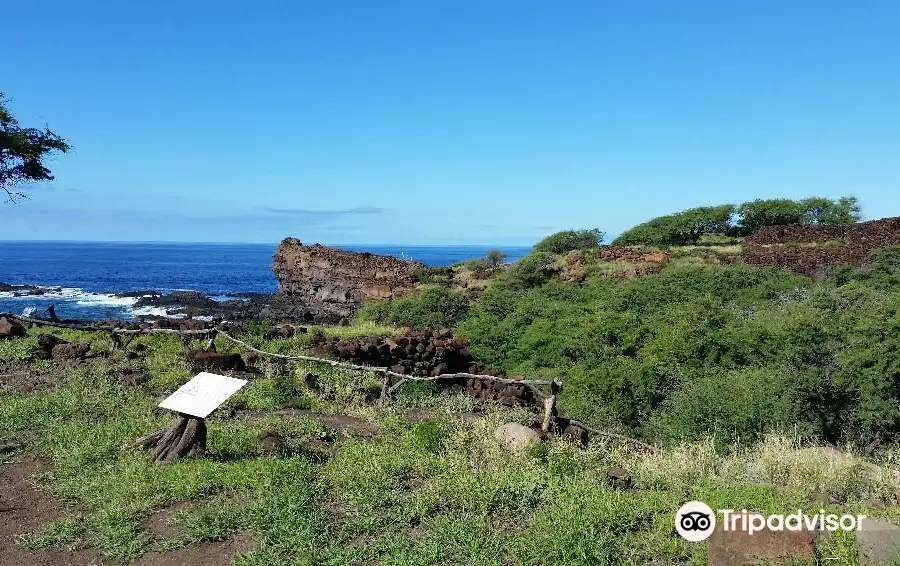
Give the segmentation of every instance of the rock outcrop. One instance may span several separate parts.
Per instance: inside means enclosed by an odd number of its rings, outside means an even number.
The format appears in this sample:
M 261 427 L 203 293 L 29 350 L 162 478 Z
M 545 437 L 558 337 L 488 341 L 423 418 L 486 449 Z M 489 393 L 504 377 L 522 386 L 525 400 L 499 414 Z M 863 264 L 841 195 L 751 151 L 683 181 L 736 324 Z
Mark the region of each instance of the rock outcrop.
M 24 336 L 26 335 L 26 329 L 20 324 L 14 320 L 10 320 L 4 317 L 0 319 L 0 340 L 11 339 Z
M 390 299 L 404 294 L 415 288 L 417 283 L 415 272 L 425 267 L 421 263 L 367 253 L 349 252 L 330 247 L 318 245 L 306 246 L 293 237 L 282 241 L 274 255 L 272 269 L 278 281 L 280 299 L 301 303 L 315 321 L 332 322 L 352 316 L 364 299 Z

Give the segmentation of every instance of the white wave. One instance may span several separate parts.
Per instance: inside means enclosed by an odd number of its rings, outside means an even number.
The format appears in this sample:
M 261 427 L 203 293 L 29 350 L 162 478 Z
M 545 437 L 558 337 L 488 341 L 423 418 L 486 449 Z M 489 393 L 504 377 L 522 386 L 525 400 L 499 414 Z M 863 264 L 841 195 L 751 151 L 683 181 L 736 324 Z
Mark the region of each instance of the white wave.
M 111 308 L 121 308 L 129 317 L 146 316 L 156 316 L 174 318 L 181 318 L 185 315 L 170 315 L 165 307 L 148 306 L 135 308 L 134 305 L 143 297 L 124 297 L 111 293 L 99 293 L 89 292 L 79 288 L 72 288 L 45 286 L 37 287 L 48 291 L 39 295 L 17 295 L 13 292 L 0 292 L 0 299 L 8 299 L 25 302 L 30 301 L 48 301 L 60 303 L 73 303 L 80 307 Z M 144 296 L 154 296 L 149 294 Z
M 144 306 L 146 307 L 133 308 L 129 309 L 131 315 L 136 317 L 139 316 L 155 316 L 173 318 L 182 318 L 184 314 L 169 314 L 166 308 L 164 307 Z
M 233 297 L 229 295 L 216 295 L 214 296 L 210 296 L 209 298 L 214 301 L 217 302 L 236 301 L 247 302 L 250 300 L 249 298 Z

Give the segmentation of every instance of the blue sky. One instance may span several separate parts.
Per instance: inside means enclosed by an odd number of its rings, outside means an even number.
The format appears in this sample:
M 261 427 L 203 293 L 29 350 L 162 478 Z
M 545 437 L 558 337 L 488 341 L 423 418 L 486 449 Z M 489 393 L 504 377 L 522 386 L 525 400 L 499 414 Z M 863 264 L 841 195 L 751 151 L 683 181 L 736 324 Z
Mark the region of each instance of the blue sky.
M 324 243 L 448 243 L 529 244 L 558 229 L 598 227 L 612 235 L 650 217 L 694 206 L 767 197 L 859 196 L 866 218 L 900 215 L 900 32 L 900 3 L 893 1 L 562 1 L 285 0 L 278 2 L 13 0 L 4 4 L 0 88 L 23 125 L 48 125 L 71 142 L 74 151 L 53 161 L 56 182 L 31 188 L 28 202 L 3 206 L 0 240 L 113 240 L 275 242 L 288 235 Z

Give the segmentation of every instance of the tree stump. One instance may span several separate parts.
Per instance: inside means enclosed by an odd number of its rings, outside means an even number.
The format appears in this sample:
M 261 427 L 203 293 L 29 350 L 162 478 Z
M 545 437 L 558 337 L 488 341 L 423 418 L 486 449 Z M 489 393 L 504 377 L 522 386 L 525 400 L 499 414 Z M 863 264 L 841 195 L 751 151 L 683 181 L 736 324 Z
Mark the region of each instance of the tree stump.
M 146 436 L 139 438 L 134 442 L 133 446 L 151 450 L 152 457 L 155 462 L 169 463 L 178 458 L 199 455 L 206 451 L 207 431 L 205 420 L 194 416 L 178 413 L 179 419 L 171 426 L 162 428 Z

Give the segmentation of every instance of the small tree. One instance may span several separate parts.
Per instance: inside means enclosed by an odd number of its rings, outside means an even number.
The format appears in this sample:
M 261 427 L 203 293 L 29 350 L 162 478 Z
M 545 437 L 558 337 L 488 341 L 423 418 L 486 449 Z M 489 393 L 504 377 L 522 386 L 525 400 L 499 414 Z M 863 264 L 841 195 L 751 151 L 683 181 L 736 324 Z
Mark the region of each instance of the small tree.
M 833 200 L 822 197 L 812 197 L 797 201 L 786 199 L 759 199 L 742 204 L 737 211 L 739 218 L 736 228 L 737 233 L 748 235 L 760 227 L 795 224 L 827 225 L 852 223 L 861 220 L 860 209 L 857 199 L 851 196 Z
M 749 234 L 761 227 L 795 224 L 802 223 L 806 216 L 805 208 L 799 203 L 789 199 L 758 199 L 753 201 L 744 203 L 738 208 L 739 219 L 737 225 L 738 230 L 744 234 Z
M 561 254 L 580 249 L 596 248 L 600 246 L 604 240 L 604 234 L 597 228 L 592 229 L 578 230 L 567 230 L 558 232 L 546 237 L 537 243 L 534 247 L 534 251 Z
M 805 212 L 804 222 L 815 225 L 823 225 L 846 224 L 857 222 L 861 219 L 861 213 L 857 197 L 841 197 L 836 201 L 820 197 L 811 197 L 801 201 L 801 205 Z
M 46 127 L 42 130 L 34 128 L 26 128 L 20 127 L 17 120 L 9 111 L 6 105 L 7 99 L 0 92 L 0 186 L 6 193 L 10 201 L 14 201 L 18 198 L 24 198 L 24 194 L 16 191 L 15 187 L 25 183 L 49 180 L 53 179 L 51 172 L 44 164 L 44 159 L 54 152 L 66 152 L 71 148 L 65 140 L 52 132 Z
M 504 263 L 507 258 L 507 254 L 497 249 L 492 249 L 487 252 L 484 257 L 484 261 L 486 268 L 493 270 L 498 269 Z
M 730 231 L 731 221 L 735 208 L 733 204 L 693 208 L 669 215 L 658 217 L 630 229 L 618 237 L 612 244 L 619 245 L 657 245 L 662 246 L 696 244 L 704 234 L 722 234 Z

